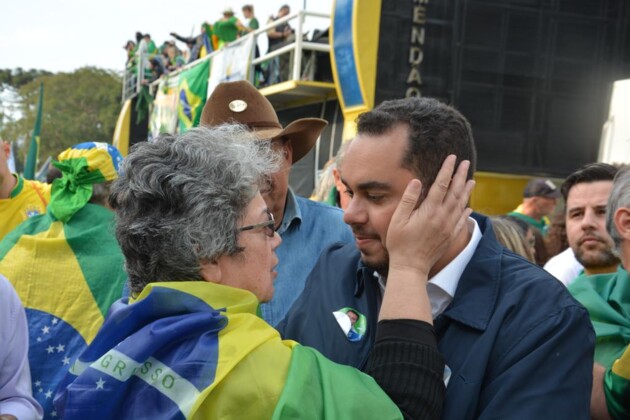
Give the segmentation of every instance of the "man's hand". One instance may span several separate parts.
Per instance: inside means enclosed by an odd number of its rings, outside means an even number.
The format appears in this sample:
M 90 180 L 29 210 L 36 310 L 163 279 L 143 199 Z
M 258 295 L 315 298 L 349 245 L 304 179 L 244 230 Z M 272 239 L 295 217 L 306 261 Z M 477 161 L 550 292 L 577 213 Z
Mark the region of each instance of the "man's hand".
M 467 173 L 470 165 L 470 161 L 462 161 L 451 181 L 457 157 L 450 155 L 445 160 L 426 198 L 420 205 L 418 202 L 422 187 L 421 182 L 417 179 L 410 182 L 391 220 L 386 239 L 386 247 L 390 257 L 389 270 L 409 270 L 428 275 L 430 269 L 439 260 L 462 229 L 472 211 L 467 206 L 475 181 L 466 181 Z

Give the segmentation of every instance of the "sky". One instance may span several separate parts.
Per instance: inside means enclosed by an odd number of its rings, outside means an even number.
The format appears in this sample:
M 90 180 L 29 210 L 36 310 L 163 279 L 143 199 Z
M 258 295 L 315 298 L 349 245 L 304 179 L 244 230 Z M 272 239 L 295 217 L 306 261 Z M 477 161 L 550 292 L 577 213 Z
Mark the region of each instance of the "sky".
M 243 21 L 241 8 L 245 3 L 253 4 L 256 16 L 263 27 L 271 14 L 276 14 L 281 5 L 289 4 L 292 13 L 302 9 L 306 2 L 306 10 L 330 14 L 333 0 L 243 0 L 237 3 L 224 0 L 188 0 L 184 2 L 160 0 L 136 0 L 132 1 L 114 0 L 103 1 L 69 0 L 32 0 L 28 1 L 5 1 L 2 7 L 2 23 L 0 27 L 0 68 L 40 69 L 55 72 L 71 72 L 86 65 L 119 71 L 124 69 L 126 54 L 123 47 L 127 40 L 134 39 L 137 31 L 150 34 L 157 46 L 170 37 L 169 32 L 175 32 L 185 37 L 199 32 L 201 23 L 205 21 L 212 23 L 220 18 L 223 9 L 228 6 L 233 8 L 236 16 Z M 305 24 L 307 29 L 326 26 L 322 19 L 309 19 Z M 266 37 L 262 36 L 259 44 L 264 52 L 266 48 Z M 183 43 L 178 42 L 180 49 L 187 49 Z

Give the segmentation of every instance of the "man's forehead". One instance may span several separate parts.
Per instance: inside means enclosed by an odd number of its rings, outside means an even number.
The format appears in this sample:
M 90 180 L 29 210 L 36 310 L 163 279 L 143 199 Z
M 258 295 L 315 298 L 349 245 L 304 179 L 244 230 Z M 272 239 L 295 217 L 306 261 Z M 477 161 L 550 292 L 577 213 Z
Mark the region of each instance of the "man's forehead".
M 567 207 L 570 208 L 574 207 L 597 206 L 606 205 L 612 188 L 612 181 L 594 181 L 596 182 L 580 183 L 576 184 L 569 190 L 567 198 Z
M 357 134 L 349 146 L 344 158 L 344 162 L 348 156 L 356 156 L 371 155 L 370 157 L 378 159 L 381 158 L 394 157 L 396 162 L 400 164 L 403 156 L 408 147 L 407 132 L 408 130 L 406 126 L 398 125 L 380 134 Z

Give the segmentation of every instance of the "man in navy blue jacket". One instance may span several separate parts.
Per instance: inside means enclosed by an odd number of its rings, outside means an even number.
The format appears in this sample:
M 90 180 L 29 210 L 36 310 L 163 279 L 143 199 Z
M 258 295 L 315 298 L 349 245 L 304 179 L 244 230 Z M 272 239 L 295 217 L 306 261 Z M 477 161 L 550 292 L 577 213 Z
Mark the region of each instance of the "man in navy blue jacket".
M 432 268 L 427 285 L 439 348 L 446 360 L 444 378 L 447 388 L 443 417 L 447 419 L 485 418 L 588 418 L 592 376 L 594 334 L 587 311 L 569 295 L 564 286 L 543 270 L 502 247 L 493 236 L 490 220 L 475 213 L 442 258 Z M 458 111 L 433 99 L 409 98 L 384 103 L 359 118 L 357 136 L 348 150 L 339 172 L 351 198 L 344 218 L 354 232 L 355 244 L 336 244 L 324 251 L 309 277 L 305 289 L 278 328 L 283 336 L 316 348 L 334 361 L 363 369 L 373 343 L 377 318 L 390 264 L 405 270 L 405 261 L 390 261 L 385 244 L 390 219 L 409 181 L 415 177 L 421 180 L 424 193 L 432 185 L 444 159 L 450 154 L 471 162 L 468 178 L 473 178 L 476 155 L 470 124 Z M 343 316 L 354 311 L 353 325 Z

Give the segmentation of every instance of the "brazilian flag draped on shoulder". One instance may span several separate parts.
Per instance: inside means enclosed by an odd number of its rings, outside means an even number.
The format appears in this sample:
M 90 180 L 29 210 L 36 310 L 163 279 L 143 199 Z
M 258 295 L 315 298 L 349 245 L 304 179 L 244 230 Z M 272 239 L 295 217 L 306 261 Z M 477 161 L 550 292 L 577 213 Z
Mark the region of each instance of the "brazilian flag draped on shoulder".
M 187 70 L 183 71 L 180 75 L 178 90 L 178 110 L 179 132 L 184 132 L 193 127 L 197 126 L 206 100 L 210 65 L 208 60 L 207 60 Z
M 55 399 L 56 411 L 66 419 L 159 418 L 166 419 L 400 419 L 403 415 L 372 378 L 353 368 L 333 363 L 314 350 L 291 341 L 281 341 L 279 333 L 257 316 L 258 303 L 254 295 L 244 290 L 202 281 L 150 283 L 130 304 L 124 300 L 114 303 L 103 327 L 93 342 L 74 364 L 63 382 Z
M 61 153 L 58 162 L 53 163 L 62 173 L 62 177 L 53 182 L 47 213 L 29 218 L 6 236 L 0 244 L 0 272 L 10 280 L 25 306 L 29 330 L 29 356 L 33 394 L 44 409 L 44 418 L 58 417 L 52 405 L 52 398 L 59 383 L 72 363 L 95 337 L 112 303 L 121 296 L 126 277 L 123 271 L 123 256 L 113 235 L 113 212 L 101 206 L 89 203 L 95 184 L 115 180 L 122 157 L 114 147 L 103 143 L 81 143 Z

